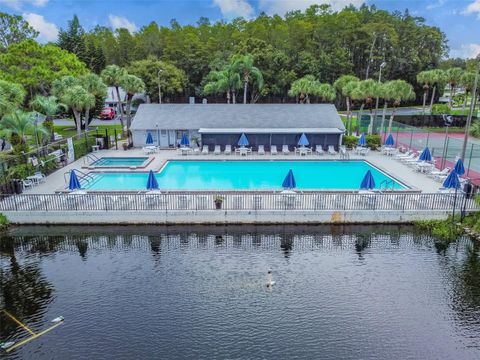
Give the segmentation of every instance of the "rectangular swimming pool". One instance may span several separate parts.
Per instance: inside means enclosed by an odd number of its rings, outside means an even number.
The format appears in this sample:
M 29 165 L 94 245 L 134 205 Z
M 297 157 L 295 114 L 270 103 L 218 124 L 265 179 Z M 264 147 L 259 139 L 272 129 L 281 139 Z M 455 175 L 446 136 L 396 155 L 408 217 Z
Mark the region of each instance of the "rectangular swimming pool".
M 91 164 L 92 166 L 101 167 L 123 167 L 138 166 L 142 166 L 149 157 L 102 157 Z
M 402 189 L 407 187 L 365 161 L 169 161 L 156 175 L 160 189 L 171 190 L 238 190 L 266 189 L 279 190 L 289 169 L 293 171 L 298 189 L 329 189 L 354 190 L 359 189 L 362 180 L 369 169 L 372 173 L 378 189 L 385 180 L 390 182 L 389 188 Z M 148 173 L 92 173 L 94 180 L 81 185 L 88 190 L 142 190 L 146 189 Z

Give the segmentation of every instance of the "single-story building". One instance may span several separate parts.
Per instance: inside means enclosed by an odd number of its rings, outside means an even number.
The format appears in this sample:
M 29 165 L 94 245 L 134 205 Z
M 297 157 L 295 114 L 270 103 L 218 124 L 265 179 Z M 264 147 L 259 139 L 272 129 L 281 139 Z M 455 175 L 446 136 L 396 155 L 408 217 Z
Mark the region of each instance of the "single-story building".
M 140 147 L 145 145 L 147 136 L 151 134 L 155 145 L 165 148 L 178 146 L 183 134 L 187 134 L 193 144 L 208 145 L 212 151 L 215 145 L 220 145 L 222 150 L 228 144 L 236 147 L 240 136 L 244 132 L 251 146 L 255 149 L 260 145 L 264 145 L 267 151 L 271 145 L 287 145 L 292 149 L 296 146 L 302 133 L 305 133 L 311 146 L 321 145 L 325 150 L 330 144 L 337 149 L 341 143 L 345 128 L 341 119 L 334 105 L 330 104 L 215 104 L 141 104 L 133 120 L 131 127 L 134 146 Z

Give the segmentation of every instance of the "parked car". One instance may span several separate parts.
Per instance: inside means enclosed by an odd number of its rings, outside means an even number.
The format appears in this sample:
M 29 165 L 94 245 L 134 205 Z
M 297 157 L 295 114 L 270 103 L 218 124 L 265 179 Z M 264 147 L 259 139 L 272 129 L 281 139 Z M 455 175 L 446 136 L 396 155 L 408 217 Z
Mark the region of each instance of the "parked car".
M 105 108 L 101 111 L 100 118 L 106 120 L 110 120 L 114 119 L 116 114 L 115 109 L 114 109 L 110 107 L 109 108 Z

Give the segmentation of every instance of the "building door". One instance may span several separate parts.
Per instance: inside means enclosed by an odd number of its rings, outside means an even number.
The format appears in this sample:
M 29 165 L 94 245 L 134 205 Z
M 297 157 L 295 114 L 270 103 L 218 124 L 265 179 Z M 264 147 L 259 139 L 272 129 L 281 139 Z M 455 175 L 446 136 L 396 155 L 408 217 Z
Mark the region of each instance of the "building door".
M 159 146 L 162 147 L 169 147 L 168 134 L 167 130 L 161 129 L 163 130 L 160 130 Z

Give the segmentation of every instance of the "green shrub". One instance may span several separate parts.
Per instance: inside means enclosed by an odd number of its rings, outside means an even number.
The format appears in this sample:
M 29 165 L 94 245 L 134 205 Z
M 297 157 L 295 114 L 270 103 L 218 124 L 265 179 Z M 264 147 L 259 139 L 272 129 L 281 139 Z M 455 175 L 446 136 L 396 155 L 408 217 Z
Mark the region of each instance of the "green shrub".
M 343 141 L 342 139 L 343 145 L 347 148 L 353 148 L 357 145 L 358 141 L 358 137 L 354 136 L 350 136 L 346 135 L 347 136 L 343 136 Z
M 448 105 L 449 104 L 434 104 L 432 107 L 432 114 L 435 115 L 450 114 L 450 109 Z
M 3 231 L 7 229 L 9 225 L 9 224 L 8 220 L 6 216 L 0 213 L 0 231 Z
M 33 165 L 29 164 L 21 164 L 9 168 L 7 172 L 8 172 L 8 177 L 11 179 L 24 179 L 29 176 L 33 175 L 35 172 L 35 168 Z
M 84 139 L 74 140 L 74 146 L 75 160 L 76 160 L 86 155 L 87 153 L 87 148 L 85 139 L 83 138 Z M 90 145 L 90 140 L 89 143 Z
M 450 216 L 447 220 L 423 220 L 415 222 L 415 226 L 419 229 L 429 232 L 433 236 L 443 241 L 448 242 L 456 240 L 460 236 L 464 233 L 464 229 L 460 226 L 457 226 Z
M 370 149 L 375 150 L 381 146 L 380 136 L 378 135 L 367 135 L 366 137 L 367 147 L 372 148 Z

